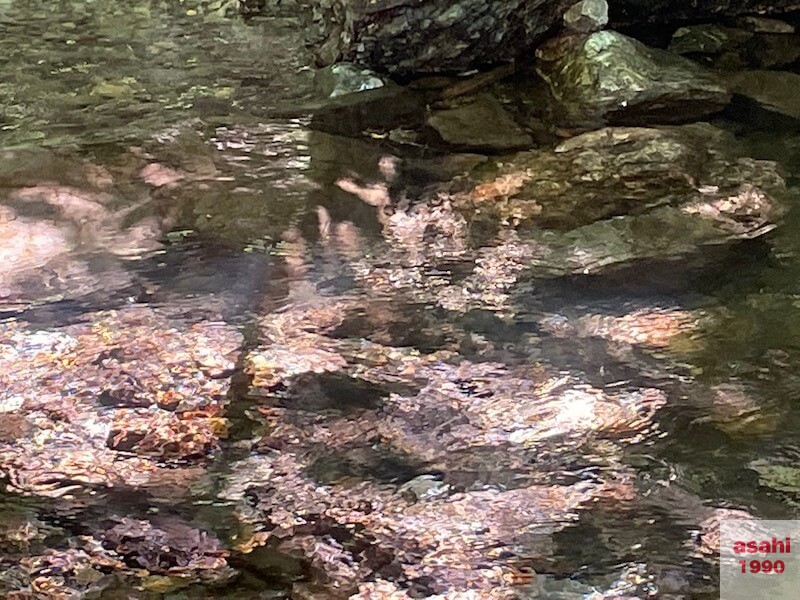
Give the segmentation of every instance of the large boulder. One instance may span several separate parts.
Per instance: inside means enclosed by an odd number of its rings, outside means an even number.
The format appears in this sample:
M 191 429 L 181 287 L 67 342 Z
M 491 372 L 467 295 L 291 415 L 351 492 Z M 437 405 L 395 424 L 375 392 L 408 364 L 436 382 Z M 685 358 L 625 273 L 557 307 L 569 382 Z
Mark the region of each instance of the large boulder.
M 520 56 L 541 40 L 560 19 L 573 0 L 510 0 L 502 2 L 486 2 L 482 0 L 314 0 L 313 5 L 319 37 L 315 44 L 318 60 L 324 65 L 342 59 L 397 75 L 424 73 L 465 71 L 478 66 L 501 63 Z
M 486 2 L 482 0 L 312 0 L 309 4 L 313 12 L 312 43 L 320 65 L 325 65 L 344 60 L 396 75 L 442 72 L 459 72 L 524 56 L 547 36 L 548 32 L 560 24 L 575 0 L 505 0 L 501 2 Z M 778 14 L 800 9 L 799 0 L 778 0 L 767 2 L 760 0 L 624 0 L 611 4 L 609 17 L 612 24 L 637 24 L 653 22 L 678 22 L 712 17 L 752 14 Z M 579 30 L 586 31 L 582 10 L 576 8 L 565 23 L 571 28 L 575 20 L 580 21 Z M 605 21 L 605 15 L 600 14 L 600 21 Z
M 565 36 L 550 41 L 537 51 L 537 72 L 548 82 L 553 97 L 556 120 L 564 125 L 591 128 L 604 124 L 627 124 L 674 123 L 691 121 L 724 108 L 731 98 L 727 90 L 710 72 L 684 58 L 662 50 L 650 48 L 635 40 L 613 31 L 600 31 L 587 37 Z
M 706 123 L 666 128 L 608 128 L 574 137 L 551 151 L 522 152 L 485 165 L 469 176 L 468 190 L 453 194 L 454 203 L 473 224 L 476 218 L 515 223 L 525 230 L 524 237 L 535 251 L 528 262 L 544 273 L 562 274 L 590 272 L 635 260 L 673 258 L 689 254 L 700 248 L 759 236 L 775 227 L 784 211 L 780 200 L 786 186 L 773 163 L 739 157 L 733 138 Z

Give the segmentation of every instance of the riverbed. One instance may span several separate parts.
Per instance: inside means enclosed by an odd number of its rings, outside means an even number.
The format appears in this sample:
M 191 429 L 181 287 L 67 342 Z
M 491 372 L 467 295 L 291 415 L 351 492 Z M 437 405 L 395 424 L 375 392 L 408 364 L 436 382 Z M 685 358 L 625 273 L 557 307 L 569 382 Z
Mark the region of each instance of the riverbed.
M 613 269 L 559 271 L 523 237 L 488 233 L 445 203 L 425 203 L 428 190 L 446 187 L 476 156 L 434 149 L 371 131 L 348 137 L 315 127 L 312 117 L 320 105 L 301 12 L 294 4 L 245 21 L 223 2 L 0 1 L 0 258 L 0 473 L 0 593 L 9 598 L 335 598 L 357 593 L 423 597 L 460 589 L 510 589 L 520 597 L 717 597 L 714 528 L 728 513 L 789 520 L 798 514 L 800 422 L 795 416 L 800 360 L 800 211 L 792 201 L 800 160 L 800 131 L 739 108 L 714 117 L 711 124 L 735 137 L 752 159 L 774 161 L 788 188 L 786 215 L 766 234 L 673 257 L 635 256 Z

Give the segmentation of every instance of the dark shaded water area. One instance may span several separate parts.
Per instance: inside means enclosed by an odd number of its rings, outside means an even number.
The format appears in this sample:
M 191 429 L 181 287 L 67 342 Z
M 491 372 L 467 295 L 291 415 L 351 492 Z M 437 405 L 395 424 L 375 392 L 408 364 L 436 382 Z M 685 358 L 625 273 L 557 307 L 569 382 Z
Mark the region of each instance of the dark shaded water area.
M 0 596 L 23 598 L 339 598 L 361 590 L 363 598 L 424 597 L 450 590 L 507 588 L 522 598 L 646 597 L 711 598 L 719 594 L 712 537 L 719 518 L 735 511 L 776 519 L 797 518 L 800 486 L 800 417 L 794 414 L 800 390 L 800 211 L 795 205 L 768 235 L 670 257 L 635 257 L 619 268 L 574 274 L 522 273 L 504 254 L 526 249 L 453 216 L 439 204 L 420 212 L 431 189 L 452 179 L 475 156 L 445 153 L 380 132 L 345 138 L 310 126 L 318 98 L 303 41 L 304 13 L 292 5 L 244 22 L 225 2 L 0 1 L 0 437 Z M 776 161 L 793 189 L 800 160 L 800 130 L 737 105 L 713 122 L 739 139 L 748 157 Z M 374 194 L 391 196 L 391 214 Z

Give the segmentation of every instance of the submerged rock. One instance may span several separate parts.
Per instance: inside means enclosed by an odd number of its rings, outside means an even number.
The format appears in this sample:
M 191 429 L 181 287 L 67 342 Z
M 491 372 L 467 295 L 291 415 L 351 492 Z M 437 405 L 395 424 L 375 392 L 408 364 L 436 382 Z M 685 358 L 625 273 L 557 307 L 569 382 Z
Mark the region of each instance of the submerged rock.
M 444 499 L 434 499 L 410 505 L 390 487 L 369 482 L 358 485 L 336 484 L 322 488 L 304 474 L 303 463 L 290 453 L 273 456 L 254 456 L 235 465 L 225 497 L 235 502 L 241 519 L 259 529 L 247 543 L 273 543 L 282 551 L 306 560 L 317 574 L 313 581 L 325 593 L 346 596 L 357 593 L 359 586 L 377 577 L 421 596 L 468 594 L 491 598 L 513 598 L 513 591 L 523 592 L 532 580 L 529 561 L 549 547 L 551 534 L 577 518 L 576 510 L 602 490 L 588 482 L 561 486 L 536 486 L 504 491 L 493 489 L 456 494 Z M 264 481 L 269 481 L 270 491 L 262 495 Z
M 550 252 L 535 263 L 536 267 L 553 274 L 581 273 L 587 274 L 636 260 L 651 259 L 672 259 L 693 254 L 704 246 L 711 246 L 760 236 L 774 229 L 777 221 L 784 213 L 783 208 L 773 200 L 751 186 L 744 186 L 730 195 L 709 194 L 693 203 L 680 207 L 664 207 L 639 216 L 609 219 L 581 227 L 561 235 L 555 232 L 548 232 L 541 237 Z
M 149 590 L 153 592 L 176 590 L 200 582 L 218 585 L 227 581 L 236 573 L 227 564 L 228 553 L 215 538 L 176 519 L 160 519 L 158 523 L 124 517 L 113 516 L 101 522 L 92 519 L 82 523 L 84 528 L 91 527 L 93 534 L 69 537 L 69 548 L 16 552 L 5 556 L 0 572 L 0 590 L 5 598 L 20 600 L 32 598 L 48 598 L 70 600 L 97 596 L 105 590 Z
M 321 222 L 328 250 L 347 258 L 344 267 L 356 283 L 374 295 L 437 306 L 462 313 L 475 309 L 510 314 L 536 286 L 534 278 L 604 272 L 636 262 L 686 260 L 706 262 L 735 241 L 761 236 L 776 227 L 784 213 L 785 183 L 774 163 L 739 157 L 734 137 L 708 124 L 658 128 L 608 128 L 578 136 L 551 150 L 535 150 L 485 161 L 447 182 L 433 182 L 411 196 L 391 178 L 369 173 L 362 178 L 343 177 L 335 183 L 376 209 L 378 222 L 383 226 L 383 240 L 374 244 L 355 233 L 347 223 L 333 224 L 327 211 Z
M 612 392 L 586 385 L 580 378 L 537 363 L 515 367 L 493 362 L 461 361 L 456 353 L 444 349 L 422 354 L 414 348 L 399 348 L 345 336 L 348 313 L 370 311 L 361 299 L 320 299 L 318 305 L 290 307 L 280 313 L 262 318 L 265 346 L 253 350 L 248 361 L 255 376 L 251 393 L 260 397 L 259 410 L 267 429 L 256 454 L 235 465 L 222 497 L 234 502 L 239 517 L 249 537 L 242 539 L 242 552 L 267 543 L 312 565 L 315 575 L 310 585 L 319 586 L 318 598 L 323 593 L 352 594 L 377 589 L 366 583 L 378 579 L 380 588 L 413 590 L 415 595 L 480 594 L 480 597 L 513 597 L 536 581 L 529 568 L 550 550 L 553 534 L 576 520 L 582 506 L 614 498 L 616 504 L 634 497 L 629 477 L 615 466 L 601 476 L 563 480 L 558 475 L 572 453 L 588 453 L 597 464 L 617 464 L 617 444 L 629 444 L 647 438 L 656 428 L 653 418 L 666 396 L 654 389 L 631 388 Z M 336 372 L 341 390 L 335 398 L 320 399 L 319 395 L 330 389 L 330 373 Z M 370 402 L 357 402 L 354 391 L 370 388 Z M 324 360 L 314 360 L 310 350 L 328 355 Z M 313 385 L 324 377 L 329 386 Z
M 687 122 L 720 110 L 728 104 L 730 96 L 724 85 L 711 74 L 691 61 L 662 50 L 654 49 L 614 31 L 601 31 L 587 37 L 565 36 L 550 41 L 537 50 L 537 71 L 549 84 L 557 120 L 566 126 L 591 128 L 601 124 L 638 124 Z
M 498 100 L 487 94 L 483 94 L 456 107 L 432 112 L 427 120 L 427 125 L 436 131 L 445 143 L 458 149 L 497 152 L 528 148 L 533 145 L 533 140 L 509 115 Z
M 786 187 L 774 163 L 737 157 L 732 139 L 707 123 L 664 129 L 608 128 L 572 138 L 552 151 L 524 152 L 481 168 L 470 177 L 471 190 L 452 195 L 453 206 L 469 212 L 468 222 L 479 216 L 499 217 L 532 230 L 521 240 L 532 248 L 531 265 L 554 273 L 587 272 L 636 259 L 677 257 L 694 251 L 702 246 L 758 236 L 774 228 L 784 213 L 780 198 Z
M 682 337 L 687 337 L 694 332 L 702 315 L 695 312 L 674 308 L 649 307 L 636 309 L 623 315 L 593 314 L 583 315 L 574 319 L 567 319 L 560 315 L 549 315 L 542 320 L 541 324 L 544 329 L 556 337 L 570 338 L 579 337 L 597 337 L 606 339 L 612 342 L 640 346 L 651 349 L 669 349 Z
M 7 493 L 47 499 L 42 518 L 62 524 L 57 532 L 40 527 L 38 519 L 29 518 L 27 531 L 8 529 L 7 533 L 22 542 L 6 552 L 0 568 L 0 595 L 5 598 L 94 598 L 105 589 L 167 591 L 202 582 L 220 584 L 233 576 L 221 541 L 175 517 L 161 516 L 148 519 L 116 516 L 112 511 L 118 497 L 129 511 L 131 498 L 140 493 L 153 505 L 166 505 L 196 497 L 210 486 L 202 462 L 226 433 L 222 416 L 232 371 L 241 340 L 237 331 L 219 322 L 187 323 L 145 306 L 84 315 L 85 322 L 56 329 L 40 329 L 11 321 L 0 324 L 0 473 Z M 41 535 L 54 535 L 43 549 Z
M 74 325 L 55 331 L 35 331 L 14 323 L 4 324 L 0 347 L 0 403 L 17 407 L 26 422 L 16 425 L 16 435 L 6 434 L 0 445 L 0 472 L 7 480 L 9 489 L 18 493 L 55 498 L 71 497 L 86 500 L 115 488 L 150 489 L 156 495 L 166 480 L 157 474 L 163 468 L 171 469 L 174 479 L 190 460 L 197 461 L 215 449 L 226 430 L 222 416 L 229 376 L 240 341 L 239 333 L 219 323 L 180 324 L 151 309 L 129 308 L 122 311 L 94 314 L 86 324 Z
M 124 266 L 124 261 L 142 258 L 161 248 L 160 236 L 171 224 L 170 217 L 156 209 L 152 197 L 132 191 L 128 183 L 115 184 L 114 177 L 105 167 L 59 157 L 28 155 L 23 152 L 8 151 L 5 157 L 9 162 L 8 172 L 0 173 L 0 310 L 21 310 L 40 303 L 68 299 L 80 299 L 100 291 L 123 290 L 136 280 Z M 58 179 L 70 183 L 36 182 L 41 174 L 29 171 L 34 168 L 55 169 Z M 23 166 L 27 157 L 31 162 L 27 170 Z

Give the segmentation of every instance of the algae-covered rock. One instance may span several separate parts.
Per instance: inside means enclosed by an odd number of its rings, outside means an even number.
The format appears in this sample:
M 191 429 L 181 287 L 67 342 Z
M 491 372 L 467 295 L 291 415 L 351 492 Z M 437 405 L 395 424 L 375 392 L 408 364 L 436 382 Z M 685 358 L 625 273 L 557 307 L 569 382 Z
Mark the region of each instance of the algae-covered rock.
M 526 148 L 533 145 L 533 140 L 509 115 L 498 100 L 488 94 L 482 94 L 471 101 L 450 109 L 433 112 L 428 118 L 427 124 L 437 132 L 444 142 L 458 148 L 468 150 L 481 150 L 495 152 Z
M 585 38 L 578 36 L 565 36 L 548 42 L 537 51 L 537 70 L 550 86 L 556 119 L 566 126 L 590 127 L 605 123 L 616 124 L 675 123 L 691 121 L 724 108 L 731 99 L 723 84 L 701 67 L 684 58 L 662 50 L 654 49 L 614 31 L 600 31 Z
M 800 470 L 797 466 L 798 450 L 794 447 L 781 448 L 774 456 L 757 459 L 749 463 L 748 467 L 758 473 L 760 485 L 773 490 L 787 494 L 793 497 L 800 491 Z

